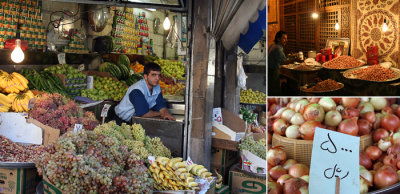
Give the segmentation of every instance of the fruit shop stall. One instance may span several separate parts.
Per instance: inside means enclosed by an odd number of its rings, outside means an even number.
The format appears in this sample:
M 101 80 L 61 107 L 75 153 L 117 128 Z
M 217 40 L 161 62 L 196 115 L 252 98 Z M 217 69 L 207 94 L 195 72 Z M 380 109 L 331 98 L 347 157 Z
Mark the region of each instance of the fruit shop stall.
M 358 155 L 359 169 L 359 187 L 360 193 L 398 193 L 400 188 L 399 175 L 399 159 L 397 149 L 399 145 L 398 136 L 400 124 L 399 113 L 399 98 L 366 97 L 360 98 L 352 98 L 348 97 L 334 98 L 327 97 L 317 98 L 268 98 L 268 144 L 269 148 L 267 154 L 268 174 L 268 191 L 272 193 L 279 193 L 308 192 L 311 178 L 312 163 L 315 146 L 313 142 L 322 140 L 314 138 L 318 127 L 333 132 L 359 137 L 359 151 Z

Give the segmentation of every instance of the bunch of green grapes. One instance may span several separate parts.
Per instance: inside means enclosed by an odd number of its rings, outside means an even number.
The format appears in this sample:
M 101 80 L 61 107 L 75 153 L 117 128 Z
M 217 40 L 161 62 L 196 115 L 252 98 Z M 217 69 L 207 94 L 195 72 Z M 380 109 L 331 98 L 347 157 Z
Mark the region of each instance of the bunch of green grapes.
M 47 147 L 48 152 L 42 155 L 35 161 L 39 173 L 46 175 L 52 184 L 64 191 L 68 191 L 68 193 L 150 193 L 153 188 L 153 182 L 142 160 L 132 152 L 128 150 L 127 146 L 123 146 L 115 136 L 108 136 L 100 135 L 93 131 L 87 131 L 83 130 L 76 133 L 68 132 L 62 136 L 56 143 Z
M 147 159 L 149 155 L 149 153 L 145 147 L 143 142 L 134 140 L 127 139 L 122 142 L 122 144 L 127 146 L 130 151 L 132 151 L 138 156 L 142 159 Z
M 257 141 L 256 142 L 252 136 L 246 136 L 239 145 L 239 150 L 247 150 L 261 158 L 266 159 L 266 146 L 263 145 Z
M 136 123 L 132 125 L 132 134 L 135 140 L 140 141 L 142 141 L 143 142 L 145 138 L 145 131 L 141 124 L 136 124 Z
M 113 137 L 117 140 L 119 145 L 123 145 L 127 146 L 128 150 L 133 152 L 143 160 L 146 161 L 150 155 L 155 157 L 160 156 L 170 157 L 171 155 L 170 150 L 164 146 L 160 139 L 156 137 L 152 139 L 145 134 L 145 130 L 141 124 L 136 124 L 136 123 L 131 126 L 124 123 L 121 126 L 117 125 L 115 121 L 113 121 L 97 126 L 94 130 L 95 134 L 103 135 L 107 137 Z
M 145 147 L 152 156 L 159 156 L 171 158 L 171 153 L 169 149 L 162 143 L 159 137 L 150 138 L 149 136 L 146 136 L 145 141 L 144 139 Z

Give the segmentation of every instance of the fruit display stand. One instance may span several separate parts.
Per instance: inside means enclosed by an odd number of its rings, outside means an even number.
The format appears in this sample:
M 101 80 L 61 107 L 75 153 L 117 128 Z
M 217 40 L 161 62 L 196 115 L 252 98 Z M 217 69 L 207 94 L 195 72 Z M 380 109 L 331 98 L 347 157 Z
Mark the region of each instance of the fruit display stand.
M 34 163 L 10 162 L 0 162 L 0 191 L 2 194 L 29 193 L 35 193 L 36 189 L 36 185 L 40 182 L 41 178 L 39 176 Z
M 266 179 L 266 175 L 259 175 L 261 174 L 252 173 L 241 170 L 238 164 L 237 164 L 233 166 L 232 167 L 229 172 L 229 183 L 230 193 L 265 193 L 267 192 Z
M 146 133 L 151 137 L 159 137 L 166 147 L 170 149 L 173 156 L 178 157 L 182 157 L 183 153 L 184 145 L 184 122 L 166 120 L 155 118 L 132 117 L 132 123 L 137 123 L 142 125 L 146 129 Z

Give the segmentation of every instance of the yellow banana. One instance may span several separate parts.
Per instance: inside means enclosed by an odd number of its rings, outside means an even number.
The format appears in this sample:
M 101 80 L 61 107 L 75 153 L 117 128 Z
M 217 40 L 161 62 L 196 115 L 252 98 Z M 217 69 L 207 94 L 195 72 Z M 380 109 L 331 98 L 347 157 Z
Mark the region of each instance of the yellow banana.
M 5 89 L 7 85 L 6 86 L 7 82 L 6 84 L 6 80 L 2 75 L 0 78 L 0 87 L 3 91 Z
M 18 112 L 23 112 L 25 111 L 22 104 L 20 99 L 16 99 L 16 103 L 18 107 L 18 111 L 19 110 Z
M 175 174 L 178 176 L 180 176 L 182 174 L 187 172 L 188 171 L 184 168 L 179 168 L 175 170 Z
M 168 166 L 172 168 L 173 167 L 175 163 L 180 162 L 183 160 L 183 159 L 179 157 L 180 158 L 173 158 L 169 160 L 168 165 Z
M 200 177 L 204 178 L 208 178 L 208 177 L 212 176 L 212 173 L 206 171 L 206 172 L 201 173 L 200 176 Z
M 0 94 L 0 103 L 7 104 L 11 104 L 12 102 L 13 101 L 9 99 L 11 98 L 9 98 L 5 95 L 1 93 Z
M 153 173 L 154 172 L 154 168 L 151 166 L 148 168 L 149 172 Z
M 196 164 L 192 164 L 186 167 L 186 168 L 188 172 L 191 172 L 192 168 L 198 165 Z
M 14 77 L 13 76 L 12 80 L 15 85 L 15 86 L 19 91 L 23 91 L 27 88 L 23 87 L 23 86 L 21 82 L 17 79 Z
M 165 168 L 169 171 L 173 171 L 173 169 L 167 164 Z
M 194 182 L 189 182 L 188 185 L 188 187 L 197 187 L 198 185 L 198 183 Z
M 160 166 L 159 166 L 161 170 L 167 171 L 167 169 L 163 166 L 165 165 L 160 164 Z
M 183 173 L 179 175 L 179 178 L 183 180 L 188 179 L 186 178 L 193 176 L 189 173 Z
M 17 94 L 13 93 L 11 93 L 6 96 L 12 101 L 14 101 L 15 97 L 16 99 Z
M 24 98 L 20 100 L 22 108 L 23 108 L 24 112 L 28 112 L 29 111 L 28 106 L 28 104 L 29 102 L 27 98 Z
M 169 158 L 163 157 L 158 157 L 157 156 L 156 161 L 165 166 L 168 162 L 169 160 Z
M 178 162 L 174 164 L 173 168 L 176 169 L 181 168 L 185 168 L 186 167 L 186 163 L 184 162 Z
M 16 72 L 13 72 L 11 75 L 17 79 L 19 82 L 20 80 L 21 85 L 25 88 L 28 88 L 28 83 L 29 83 L 27 79 L 23 76 L 20 74 Z
M 165 178 L 164 173 L 162 173 L 162 172 L 158 174 L 160 179 L 163 180 Z
M 220 189 L 222 186 L 222 182 L 221 182 L 217 184 L 216 185 L 216 189 Z
M 15 99 L 12 104 L 12 110 L 15 112 L 19 112 L 19 110 Z
M 195 173 L 195 175 L 200 176 L 203 172 L 207 172 L 209 171 L 205 168 L 202 168 L 198 169 Z
M 9 111 L 9 107 L 4 106 L 0 106 L 0 112 L 8 112 Z
M 217 183 L 219 183 L 223 181 L 222 175 L 220 175 L 216 169 L 214 171 L 217 176 L 216 184 Z
M 190 172 L 193 174 L 197 175 L 197 173 L 196 172 L 201 169 L 205 167 L 202 165 L 197 165 L 193 167 Z
M 179 190 L 179 187 L 178 187 L 174 185 L 174 187 L 173 185 L 174 190 Z
M 25 93 L 30 99 L 35 97 L 32 91 L 30 90 L 29 90 Z
M 192 177 L 187 177 L 185 180 L 186 183 L 194 182 L 195 179 Z

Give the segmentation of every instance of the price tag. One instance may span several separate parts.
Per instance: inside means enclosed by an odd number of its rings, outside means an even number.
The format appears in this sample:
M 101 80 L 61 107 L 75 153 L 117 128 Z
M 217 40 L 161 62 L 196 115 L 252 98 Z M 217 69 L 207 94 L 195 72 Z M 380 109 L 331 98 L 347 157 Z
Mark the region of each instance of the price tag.
M 59 64 L 66 64 L 66 57 L 65 53 L 60 53 L 57 55 Z
M 213 108 L 213 120 L 221 124 L 223 124 L 223 122 L 221 108 Z
M 337 178 L 338 176 L 340 180 L 340 194 L 351 194 L 360 192 L 359 154 L 360 137 L 353 136 L 320 128 L 316 128 L 314 137 L 311 162 L 309 178 L 309 194 L 316 194 L 322 193 L 331 194 L 335 194 Z
M 193 164 L 193 162 L 189 156 L 186 161 L 186 165 L 188 166 Z
M 107 117 L 108 111 L 111 106 L 110 104 L 105 104 L 103 108 L 101 113 L 101 117 Z
M 75 124 L 74 129 L 74 133 L 78 133 L 81 129 L 82 131 L 83 125 L 81 124 Z
M 36 98 L 31 98 L 28 103 L 28 109 L 32 109 L 34 107 L 35 99 Z
M 78 70 L 79 71 L 83 71 L 85 67 L 84 64 L 80 64 L 82 65 L 79 65 Z
M 149 163 L 151 164 L 156 161 L 156 158 L 153 156 L 148 156 Z

